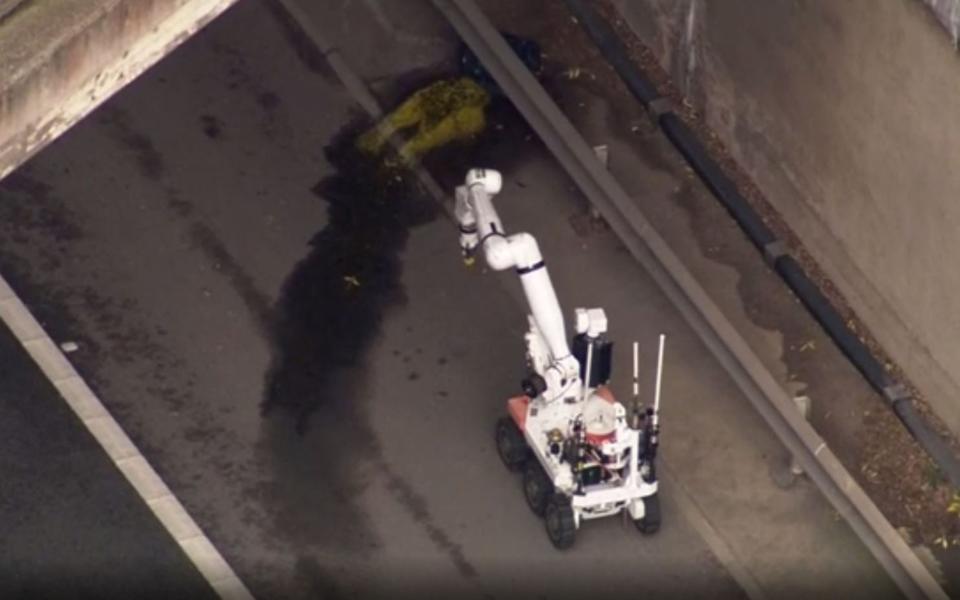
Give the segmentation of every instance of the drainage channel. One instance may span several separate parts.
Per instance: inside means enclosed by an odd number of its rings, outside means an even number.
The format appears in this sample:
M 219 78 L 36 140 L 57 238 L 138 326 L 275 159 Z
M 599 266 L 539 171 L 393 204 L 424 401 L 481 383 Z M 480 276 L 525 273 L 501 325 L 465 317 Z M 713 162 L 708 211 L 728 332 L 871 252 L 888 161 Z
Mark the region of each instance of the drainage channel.
M 652 276 L 785 446 L 908 598 L 948 598 L 944 591 L 815 431 L 802 417 L 790 398 L 642 213 L 633 203 L 620 185 L 602 166 L 588 145 L 472 0 L 432 0 L 492 76 L 632 254 Z

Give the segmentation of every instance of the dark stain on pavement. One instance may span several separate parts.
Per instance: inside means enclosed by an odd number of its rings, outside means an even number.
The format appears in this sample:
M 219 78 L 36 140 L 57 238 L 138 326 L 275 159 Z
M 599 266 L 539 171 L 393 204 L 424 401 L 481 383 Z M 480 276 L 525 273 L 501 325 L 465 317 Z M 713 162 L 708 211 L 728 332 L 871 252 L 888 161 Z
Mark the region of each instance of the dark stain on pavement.
M 326 157 L 337 173 L 319 182 L 314 191 L 328 203 L 328 225 L 312 238 L 308 255 L 298 263 L 284 284 L 276 310 L 275 340 L 276 356 L 268 376 L 263 408 L 266 414 L 279 407 L 292 415 L 300 432 L 305 432 L 310 415 L 330 401 L 325 389 L 328 376 L 334 370 L 358 366 L 388 307 L 405 300 L 400 280 L 401 270 L 399 254 L 405 245 L 410 227 L 435 219 L 437 208 L 406 170 L 390 168 L 355 151 L 352 135 L 344 134 L 328 148 Z
M 191 225 L 189 234 L 193 244 L 207 256 L 215 270 L 226 276 L 234 290 L 238 293 L 263 335 L 269 335 L 271 328 L 271 312 L 270 299 L 259 290 L 252 278 L 233 256 L 213 231 L 206 224 L 199 222 L 195 222 Z
M 346 596 L 337 582 L 338 576 L 322 566 L 314 558 L 306 556 L 297 557 L 295 568 L 295 576 L 298 580 L 302 580 L 315 598 L 321 598 L 325 600 L 338 600 Z
M 328 83 L 338 86 L 342 85 L 336 74 L 329 65 L 322 51 L 306 34 L 296 20 L 292 18 L 283 6 L 277 0 L 271 0 L 264 3 L 274 17 L 282 33 L 300 61 L 307 69 L 319 75 Z
M 209 139 L 219 139 L 221 136 L 223 128 L 223 124 L 221 120 L 213 115 L 205 114 L 200 117 L 203 132 Z
M 359 155 L 353 148 L 353 129 L 339 136 L 326 150 L 327 159 L 336 172 L 314 187 L 328 207 L 328 224 L 311 239 L 306 257 L 296 264 L 285 282 L 273 310 L 272 333 L 274 357 L 266 376 L 261 407 L 265 418 L 259 452 L 269 464 L 274 478 L 256 491 L 271 507 L 279 534 L 306 547 L 317 545 L 365 555 L 375 551 L 379 544 L 357 499 L 367 486 L 367 475 L 382 476 L 379 444 L 369 424 L 363 399 L 364 356 L 388 309 L 406 300 L 401 283 L 401 255 L 411 227 L 433 220 L 437 213 L 436 205 L 421 190 L 407 171 L 385 167 L 380 161 Z
M 29 233 L 38 233 L 49 241 L 55 241 L 58 245 L 79 240 L 83 235 L 75 214 L 66 206 L 65 202 L 55 195 L 51 186 L 36 179 L 27 165 L 13 172 L 0 182 L 0 218 L 11 231 L 14 241 L 26 242 Z M 22 200 L 8 200 L 8 197 L 22 198 Z
M 271 327 L 271 312 L 270 299 L 258 289 L 253 279 L 233 256 L 222 241 L 210 227 L 198 219 L 189 224 L 189 237 L 194 246 L 205 254 L 215 270 L 224 274 L 247 308 L 252 319 L 264 336 L 269 336 Z M 128 114 L 119 108 L 108 106 L 103 109 L 104 115 L 100 117 L 100 123 L 107 127 L 118 141 L 132 150 L 141 172 L 145 177 L 159 181 L 164 179 L 166 170 L 163 158 L 149 137 L 135 128 Z M 168 207 L 181 218 L 192 217 L 195 206 L 188 200 L 183 198 L 179 191 L 171 185 L 165 185 L 164 190 Z M 201 120 L 206 134 L 213 139 L 221 134 L 222 121 L 212 115 L 202 115 Z
M 428 509 L 425 499 L 419 494 L 402 478 L 394 474 L 387 468 L 388 477 L 387 487 L 412 518 L 423 528 L 436 547 L 448 554 L 460 574 L 464 577 L 474 577 L 478 574 L 474 566 L 467 561 L 460 545 L 453 542 L 447 534 L 434 523 Z
M 166 196 L 167 206 L 177 215 L 182 218 L 186 218 L 190 216 L 194 213 L 194 206 L 192 202 L 182 197 L 181 193 L 175 188 L 168 186 L 164 189 Z
M 265 91 L 257 95 L 257 102 L 265 111 L 274 111 L 280 104 L 280 98 L 275 92 Z
M 364 513 L 355 500 L 368 486 L 364 471 L 386 483 L 387 490 L 464 577 L 475 577 L 476 569 L 467 561 L 460 546 L 432 519 L 426 500 L 388 463 L 368 421 L 364 399 L 364 356 L 389 308 L 406 300 L 401 283 L 401 254 L 411 228 L 436 218 L 439 208 L 406 170 L 384 166 L 383 162 L 358 154 L 352 147 L 353 136 L 345 132 L 327 150 L 327 158 L 337 172 L 317 185 L 315 190 L 328 204 L 328 225 L 311 240 L 309 254 L 297 264 L 285 284 L 275 310 L 275 358 L 267 377 L 263 411 L 269 416 L 279 409 L 294 418 L 294 428 L 278 419 L 268 419 L 262 444 L 274 466 L 275 479 L 263 488 L 264 495 L 273 502 L 278 527 L 287 536 L 306 544 L 318 544 L 367 555 L 380 547 Z
M 162 155 L 156 148 L 149 137 L 136 130 L 133 126 L 128 113 L 112 104 L 107 104 L 97 112 L 99 122 L 108 127 L 111 132 L 122 144 L 128 148 L 135 158 L 141 173 L 149 179 L 157 180 L 161 178 L 165 171 L 165 163 Z

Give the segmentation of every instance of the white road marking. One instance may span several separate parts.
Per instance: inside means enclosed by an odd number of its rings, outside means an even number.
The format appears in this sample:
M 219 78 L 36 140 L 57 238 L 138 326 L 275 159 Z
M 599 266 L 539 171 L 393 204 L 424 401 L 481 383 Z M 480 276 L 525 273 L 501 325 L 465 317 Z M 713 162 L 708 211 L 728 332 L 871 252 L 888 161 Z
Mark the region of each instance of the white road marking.
M 41 326 L 1 275 L 0 277 L 0 317 L 99 444 L 218 595 L 225 600 L 252 600 L 253 596 L 156 472 Z

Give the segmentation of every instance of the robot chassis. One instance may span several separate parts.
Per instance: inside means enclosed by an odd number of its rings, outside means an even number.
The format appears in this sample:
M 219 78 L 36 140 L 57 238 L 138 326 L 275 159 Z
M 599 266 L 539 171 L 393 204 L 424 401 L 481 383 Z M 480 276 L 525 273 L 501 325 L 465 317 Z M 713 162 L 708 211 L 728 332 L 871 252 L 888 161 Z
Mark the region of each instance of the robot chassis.
M 455 212 L 460 231 L 460 246 L 468 265 L 477 251 L 482 250 L 488 265 L 495 270 L 516 269 L 530 308 L 529 329 L 525 336 L 528 376 L 522 381 L 522 394 L 507 400 L 508 416 L 499 419 L 495 430 L 498 455 L 509 469 L 523 472 L 523 493 L 534 514 L 544 518 L 549 539 L 558 550 L 571 547 L 582 521 L 627 512 L 640 532 L 649 535 L 659 529 L 661 519 L 655 463 L 659 432 L 659 404 L 664 338 L 661 334 L 654 405 L 644 408 L 638 399 L 637 346 L 634 342 L 633 400 L 629 409 L 615 400 L 608 386 L 613 344 L 604 338 L 608 322 L 602 308 L 575 308 L 576 335 L 568 346 L 562 313 L 536 241 L 528 232 L 506 235 L 491 199 L 503 188 L 499 171 L 472 168 L 456 191 Z

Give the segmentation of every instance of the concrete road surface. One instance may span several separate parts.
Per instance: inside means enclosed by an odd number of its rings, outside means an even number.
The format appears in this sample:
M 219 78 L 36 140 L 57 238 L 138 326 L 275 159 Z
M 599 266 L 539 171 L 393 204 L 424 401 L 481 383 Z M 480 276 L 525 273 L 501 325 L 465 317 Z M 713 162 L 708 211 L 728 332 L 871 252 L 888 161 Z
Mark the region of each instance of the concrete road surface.
M 360 113 L 327 64 L 268 2 L 247 0 L 227 14 L 0 186 L 0 268 L 57 339 L 79 340 L 73 361 L 252 591 L 260 597 L 316 597 L 384 593 L 402 596 L 436 590 L 468 597 L 611 596 L 622 591 L 659 597 L 744 597 L 744 585 L 756 596 L 896 596 L 893 585 L 812 486 L 778 490 L 767 475 L 783 449 L 653 284 L 604 228 L 588 221 L 583 201 L 544 150 L 508 114 L 482 148 L 433 157 L 431 164 L 448 186 L 475 160 L 504 170 L 507 184 L 499 204 L 506 227 L 537 234 L 567 314 L 576 306 L 605 306 L 617 349 L 613 391 L 627 394 L 630 341 L 640 340 L 646 387 L 650 389 L 657 333 L 668 334 L 664 396 L 665 526 L 656 537 L 644 538 L 618 517 L 585 525 L 572 552 L 556 553 L 521 496 L 519 479 L 499 465 L 492 442 L 493 425 L 523 374 L 524 305 L 515 276 L 462 267 L 453 224 L 400 183 L 378 183 L 362 165 L 330 163 L 323 147 L 360 122 Z M 449 59 L 453 38 L 426 4 L 330 3 L 310 8 L 336 39 L 369 39 L 344 55 L 361 69 L 377 68 L 377 90 L 394 90 L 423 75 L 405 71 Z M 377 37 L 406 15 L 393 36 Z

